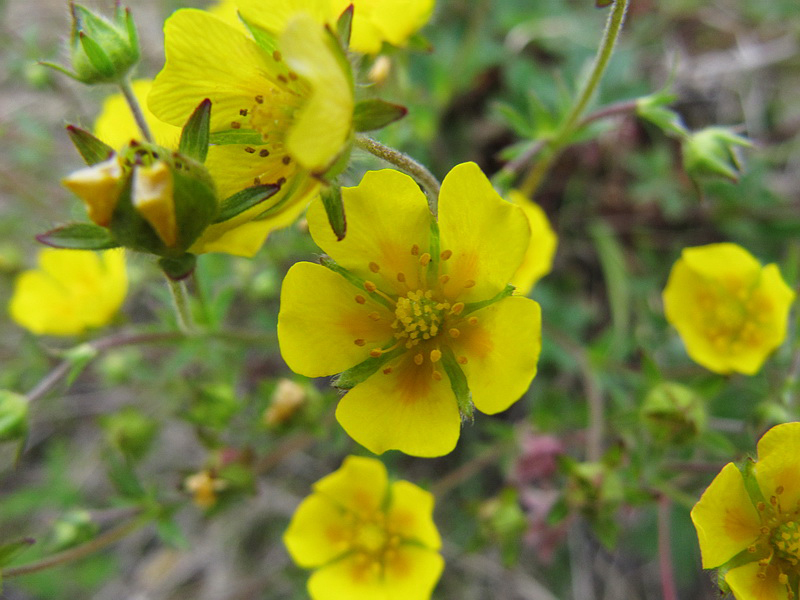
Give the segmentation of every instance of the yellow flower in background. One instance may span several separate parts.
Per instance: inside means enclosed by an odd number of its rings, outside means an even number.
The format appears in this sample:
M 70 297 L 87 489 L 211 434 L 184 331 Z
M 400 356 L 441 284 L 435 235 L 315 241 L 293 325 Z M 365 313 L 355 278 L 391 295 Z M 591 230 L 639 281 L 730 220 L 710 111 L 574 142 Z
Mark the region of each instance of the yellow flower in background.
M 539 205 L 525 197 L 522 193 L 512 189 L 508 197 L 511 202 L 521 207 L 527 218 L 531 231 L 531 239 L 522 263 L 510 282 L 517 288 L 516 292 L 522 295 L 527 295 L 541 278 L 550 272 L 557 245 L 557 237 L 550 224 L 546 215 Z
M 434 499 L 430 493 L 407 481 L 389 482 L 384 465 L 377 459 L 348 456 L 340 469 L 314 483 L 314 492 L 299 505 L 284 536 L 284 542 L 292 558 L 301 567 L 315 570 L 308 582 L 308 590 L 312 600 L 428 600 L 445 566 L 440 553 L 441 539 L 432 518 Z
M 800 581 L 800 422 L 775 426 L 762 436 L 757 447 L 758 461 L 742 471 L 733 463 L 727 464 L 711 483 L 691 512 L 691 516 L 697 531 L 704 569 L 722 567 L 725 580 L 737 600 L 790 600 Z
M 269 3 L 262 0 L 221 0 L 209 11 L 233 25 L 239 25 L 237 10 L 246 18 L 273 32 L 282 30 L 292 13 L 305 9 L 320 23 L 334 27 L 340 15 L 352 4 L 354 9 L 350 47 L 353 51 L 366 54 L 378 54 L 384 41 L 395 46 L 405 46 L 409 38 L 430 19 L 434 6 L 434 0 L 273 0 Z
M 712 371 L 723 374 L 737 372 L 752 375 L 758 372 L 765 360 L 786 338 L 788 313 L 795 295 L 782 278 L 777 266 L 773 264 L 762 267 L 752 255 L 740 246 L 728 242 L 684 249 L 680 258 L 673 267 L 663 297 L 666 318 L 678 331 L 689 355 L 694 361 Z
M 304 208 L 304 203 L 299 200 L 286 204 L 265 218 L 257 218 L 264 210 L 264 206 L 256 206 L 228 221 L 209 225 L 188 250 L 195 254 L 222 252 L 239 256 L 251 257 L 259 250 L 271 232 L 290 225 L 297 219 Z M 122 94 L 113 94 L 104 101 L 101 113 L 95 122 L 94 131 L 96 136 L 114 148 L 120 148 L 141 136 Z M 146 101 L 154 83 L 149 80 L 137 80 L 132 83 L 133 91 L 141 106 L 155 142 L 169 149 L 178 150 L 181 128 L 161 121 L 147 108 Z M 221 200 L 254 182 L 245 180 L 232 184 L 228 172 L 226 152 L 221 146 L 211 146 L 205 165 L 215 182 L 228 181 L 227 185 L 218 190 Z M 254 153 L 247 155 L 252 162 L 264 160 Z M 279 195 L 270 200 L 269 205 L 276 205 L 281 201 Z M 92 209 L 90 204 L 90 218 L 98 224 L 105 225 L 92 215 Z M 113 202 L 107 210 L 107 223 L 113 211 Z M 82 171 L 90 172 L 91 167 Z
M 39 269 L 24 271 L 15 281 L 14 290 L 9 306 L 10 316 L 19 325 L 37 335 L 74 335 L 82 333 L 89 328 L 105 326 L 113 317 L 123 303 L 127 290 L 127 277 L 123 250 L 113 250 L 99 252 L 72 250 L 42 249 L 38 255 Z
M 313 378 L 343 372 L 337 386 L 352 389 L 341 399 L 335 416 L 354 440 L 377 454 L 393 448 L 417 456 L 440 456 L 453 450 L 459 436 L 462 416 L 471 416 L 472 406 L 489 415 L 505 410 L 525 393 L 534 377 L 541 343 L 540 305 L 527 298 L 511 295 L 507 283 L 516 271 L 528 246 L 529 228 L 522 210 L 501 199 L 477 165 L 467 162 L 452 168 L 440 190 L 438 229 L 428 209 L 425 196 L 411 178 L 395 170 L 368 172 L 357 187 L 341 189 L 347 217 L 347 236 L 339 242 L 330 227 L 321 201 L 313 202 L 307 215 L 312 238 L 337 263 L 329 267 L 303 262 L 293 265 L 283 282 L 277 332 L 283 357 L 293 371 Z

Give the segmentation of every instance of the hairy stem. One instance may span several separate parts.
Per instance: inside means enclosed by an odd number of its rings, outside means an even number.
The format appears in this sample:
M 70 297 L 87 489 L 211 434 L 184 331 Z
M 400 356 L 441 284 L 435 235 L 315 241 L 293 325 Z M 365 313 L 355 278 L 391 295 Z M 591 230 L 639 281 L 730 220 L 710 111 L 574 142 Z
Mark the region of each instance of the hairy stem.
M 185 334 L 190 334 L 194 329 L 194 324 L 189 305 L 188 294 L 184 280 L 176 281 L 165 275 L 166 280 L 172 297 L 177 323 L 179 330 Z
M 662 595 L 664 600 L 678 600 L 672 563 L 670 537 L 670 525 L 669 521 L 671 500 L 665 496 L 661 496 L 658 501 L 657 509 L 658 511 L 658 545 L 660 577 L 662 590 Z
M 393 149 L 365 135 L 357 134 L 355 138 L 355 145 L 360 148 L 394 165 L 414 178 L 424 189 L 428 197 L 430 209 L 433 214 L 437 215 L 438 200 L 441 184 L 427 168 L 406 154 Z
M 120 89 L 130 109 L 135 121 L 145 140 L 152 143 L 153 139 L 152 135 L 140 105 L 132 89 L 129 79 L 125 78 L 119 82 Z
M 609 14 L 602 41 L 599 47 L 591 73 L 559 128 L 545 145 L 545 152 L 528 173 L 520 187 L 520 191 L 528 197 L 533 197 L 553 163 L 574 132 L 580 127 L 580 120 L 585 110 L 595 93 L 612 55 L 624 21 L 625 16 L 630 0 L 616 0 Z

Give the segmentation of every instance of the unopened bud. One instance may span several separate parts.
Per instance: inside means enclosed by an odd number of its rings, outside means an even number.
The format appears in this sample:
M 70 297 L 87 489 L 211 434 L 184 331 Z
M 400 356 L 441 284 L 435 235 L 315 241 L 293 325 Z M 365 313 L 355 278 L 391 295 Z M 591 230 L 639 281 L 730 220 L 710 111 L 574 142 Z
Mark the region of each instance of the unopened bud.
M 288 379 L 281 379 L 278 383 L 277 387 L 272 396 L 270 404 L 264 413 L 263 419 L 266 425 L 273 427 L 287 422 L 305 402 L 307 398 L 307 393 L 304 387 L 295 382 Z
M 178 237 L 173 196 L 173 179 L 170 169 L 164 161 L 158 161 L 149 166 L 134 166 L 131 196 L 132 203 L 135 208 L 153 228 L 166 246 L 170 248 L 176 245 Z
M 116 205 L 120 195 L 123 173 L 117 156 L 115 155 L 107 160 L 74 172 L 63 179 L 61 183 L 82 200 L 87 208 L 89 218 L 96 224 L 107 227 L 111 220 Z
M 696 178 L 706 176 L 723 177 L 737 182 L 742 168 L 737 152 L 739 147 L 752 147 L 751 142 L 744 137 L 734 134 L 728 129 L 721 127 L 709 127 L 691 134 L 685 138 L 683 144 L 683 160 L 684 168 L 691 177 Z
M 661 442 L 677 444 L 684 443 L 694 438 L 705 430 L 707 415 L 703 400 L 691 389 L 673 382 L 663 382 L 656 386 L 647 394 L 641 410 L 641 414 L 646 426 L 655 439 Z
M 184 487 L 186 491 L 192 494 L 194 503 L 201 508 L 206 509 L 213 507 L 218 502 L 218 497 L 217 492 L 221 491 L 227 487 L 226 481 L 217 478 L 208 470 L 203 470 L 187 477 L 184 481 Z

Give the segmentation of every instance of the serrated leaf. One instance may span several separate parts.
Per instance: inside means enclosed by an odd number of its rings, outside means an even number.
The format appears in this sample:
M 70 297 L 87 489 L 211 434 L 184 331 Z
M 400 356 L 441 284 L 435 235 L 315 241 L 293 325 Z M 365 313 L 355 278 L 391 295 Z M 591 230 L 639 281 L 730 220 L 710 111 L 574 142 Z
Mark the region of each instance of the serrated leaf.
M 354 127 L 356 131 L 362 132 L 380 129 L 404 117 L 408 111 L 406 107 L 399 105 L 390 103 L 379 99 L 369 99 L 358 102 L 355 106 L 353 118 Z
M 352 24 L 354 12 L 354 5 L 351 3 L 341 14 L 338 19 L 336 27 L 337 35 L 341 44 L 344 49 L 348 49 L 350 45 L 351 34 L 352 30 Z
M 328 218 L 328 221 L 338 241 L 343 240 L 346 234 L 346 217 L 342 199 L 341 191 L 338 186 L 326 186 L 321 189 L 320 196 Z
M 209 137 L 209 143 L 218 145 L 241 144 L 263 145 L 265 143 L 261 134 L 257 131 L 249 129 L 230 129 L 222 131 L 211 133 Z
M 69 124 L 66 128 L 68 134 L 75 147 L 87 164 L 90 166 L 100 163 L 110 158 L 114 153 L 114 149 L 87 131 Z
M 204 163 L 208 152 L 211 105 L 210 99 L 206 98 L 200 103 L 187 121 L 182 130 L 179 147 L 180 153 L 196 160 L 201 163 Z
M 35 238 L 41 243 L 56 248 L 82 250 L 101 250 L 119 247 L 118 243 L 114 240 L 109 230 L 96 224 L 86 223 L 74 223 L 59 227 L 39 235 Z
M 219 213 L 215 219 L 215 223 L 219 223 L 231 219 L 257 205 L 275 195 L 282 187 L 275 184 L 264 184 L 249 187 L 236 193 L 222 201 L 220 205 Z

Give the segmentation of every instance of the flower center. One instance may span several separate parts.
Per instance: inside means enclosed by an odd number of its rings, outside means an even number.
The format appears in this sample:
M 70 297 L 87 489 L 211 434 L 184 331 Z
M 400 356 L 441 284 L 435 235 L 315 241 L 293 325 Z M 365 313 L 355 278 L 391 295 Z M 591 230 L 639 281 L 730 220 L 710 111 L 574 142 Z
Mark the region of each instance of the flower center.
M 440 302 L 434 298 L 431 290 L 419 290 L 406 293 L 405 297 L 397 298 L 395 313 L 396 319 L 392 324 L 397 340 L 405 340 L 406 349 L 417 345 L 422 340 L 429 340 L 438 334 L 445 316 L 445 311 L 450 310 L 450 304 L 446 302 Z
M 797 522 L 793 520 L 788 520 L 772 530 L 770 541 L 775 551 L 777 556 L 793 565 L 797 565 L 800 561 L 800 527 Z
M 758 347 L 764 343 L 765 336 L 762 327 L 770 321 L 771 304 L 757 291 L 753 291 L 747 283 L 739 279 L 729 279 L 720 286 L 709 284 L 699 291 L 696 297 L 697 316 L 702 325 L 706 337 L 716 351 L 738 353 L 750 348 Z

